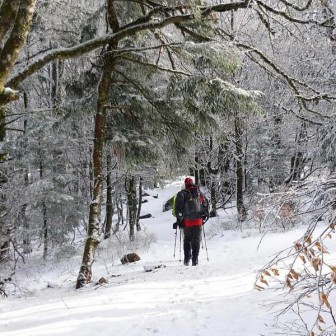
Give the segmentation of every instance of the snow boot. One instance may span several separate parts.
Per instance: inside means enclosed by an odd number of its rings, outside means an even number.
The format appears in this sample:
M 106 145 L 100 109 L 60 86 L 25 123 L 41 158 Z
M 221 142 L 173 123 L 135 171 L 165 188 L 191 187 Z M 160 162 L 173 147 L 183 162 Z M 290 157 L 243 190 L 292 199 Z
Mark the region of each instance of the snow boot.
M 184 264 L 185 266 L 189 266 L 190 262 L 190 259 L 184 259 Z

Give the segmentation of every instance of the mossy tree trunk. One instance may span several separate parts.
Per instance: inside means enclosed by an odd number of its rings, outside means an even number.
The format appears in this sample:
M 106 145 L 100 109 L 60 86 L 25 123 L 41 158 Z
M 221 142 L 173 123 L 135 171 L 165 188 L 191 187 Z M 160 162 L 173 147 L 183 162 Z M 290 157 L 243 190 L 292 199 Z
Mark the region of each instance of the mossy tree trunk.
M 36 0 L 3 0 L 0 9 L 0 45 L 4 46 L 0 51 L 0 107 L 3 106 L 13 99 L 18 99 L 18 95 L 5 93 L 4 90 L 9 77 L 13 70 L 14 66 L 17 61 L 21 51 L 24 46 L 27 37 L 30 30 L 33 15 L 35 10 Z M 3 128 L 5 124 L 1 123 L 0 127 Z M 3 141 L 3 136 L 0 140 Z
M 5 86 L 22 49 L 23 48 L 30 29 L 32 18 L 35 10 L 36 0 L 2 0 L 0 7 L 0 142 L 5 141 L 6 135 L 6 112 L 5 105 L 11 101 L 19 99 L 18 93 L 10 92 L 5 91 Z M 9 247 L 9 237 L 7 237 L 4 242 L 0 239 L 0 254 L 2 259 L 8 253 Z M 5 203 L 6 195 L 1 195 L 1 202 L 0 207 L 5 211 Z M 7 152 L 0 152 L 0 162 L 7 160 Z M 4 220 L 2 220 L 0 224 L 0 231 L 6 232 Z M 6 176 L 6 173 L 0 171 L 0 175 Z M 6 183 L 2 178 L 0 183 Z

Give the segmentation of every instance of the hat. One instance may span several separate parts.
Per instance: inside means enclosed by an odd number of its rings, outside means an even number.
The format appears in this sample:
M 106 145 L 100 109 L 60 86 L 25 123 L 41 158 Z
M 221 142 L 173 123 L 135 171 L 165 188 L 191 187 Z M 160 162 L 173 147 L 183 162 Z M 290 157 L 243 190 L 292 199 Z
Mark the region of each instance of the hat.
M 184 183 L 186 188 L 189 186 L 194 184 L 194 182 L 192 178 L 188 177 L 186 179 L 185 177 Z

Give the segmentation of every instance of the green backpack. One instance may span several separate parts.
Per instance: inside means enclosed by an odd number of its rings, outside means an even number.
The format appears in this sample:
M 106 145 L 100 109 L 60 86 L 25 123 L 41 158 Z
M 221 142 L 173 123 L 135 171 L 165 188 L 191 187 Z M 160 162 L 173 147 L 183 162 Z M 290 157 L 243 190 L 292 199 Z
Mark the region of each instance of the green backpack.
M 172 214 L 175 218 L 176 216 L 176 200 L 177 194 L 173 197 L 173 201 Z

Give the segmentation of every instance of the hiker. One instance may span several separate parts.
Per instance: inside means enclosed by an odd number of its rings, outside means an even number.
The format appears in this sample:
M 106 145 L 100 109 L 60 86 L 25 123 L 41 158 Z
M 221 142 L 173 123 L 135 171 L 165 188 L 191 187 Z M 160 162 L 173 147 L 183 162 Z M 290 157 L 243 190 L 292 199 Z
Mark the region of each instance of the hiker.
M 183 227 L 184 237 L 183 245 L 184 249 L 184 265 L 188 266 L 192 259 L 192 266 L 196 266 L 198 263 L 198 258 L 200 247 L 202 228 L 202 226 L 209 217 L 208 208 L 208 201 L 204 195 L 200 191 L 198 187 L 194 183 L 193 178 L 187 177 L 184 181 L 184 188 L 178 193 L 174 199 L 173 212 L 177 219 L 177 223 L 174 223 L 173 228 L 177 230 L 177 225 L 181 230 Z

